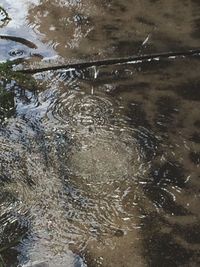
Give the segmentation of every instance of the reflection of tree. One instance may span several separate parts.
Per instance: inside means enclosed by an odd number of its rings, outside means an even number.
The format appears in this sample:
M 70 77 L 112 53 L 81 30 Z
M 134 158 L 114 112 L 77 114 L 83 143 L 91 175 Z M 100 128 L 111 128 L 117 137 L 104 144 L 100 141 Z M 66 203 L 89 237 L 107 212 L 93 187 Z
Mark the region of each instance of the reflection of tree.
M 0 28 L 1 28 L 7 25 L 10 20 L 9 16 L 5 9 L 4 8 L 0 6 Z
M 14 115 L 15 111 L 14 95 L 13 93 L 6 90 L 1 86 L 0 89 L 0 123 L 2 123 L 5 119 L 9 118 Z
M 34 94 L 36 84 L 35 80 L 29 75 L 23 74 L 19 72 L 16 72 L 12 70 L 12 65 L 11 61 L 6 63 L 1 63 L 0 66 L 0 124 L 15 114 L 15 98 L 18 100 L 16 101 L 26 104 L 30 102 L 30 95 L 28 98 L 26 92 L 28 90 L 33 90 L 33 94 L 31 94 L 31 98 Z

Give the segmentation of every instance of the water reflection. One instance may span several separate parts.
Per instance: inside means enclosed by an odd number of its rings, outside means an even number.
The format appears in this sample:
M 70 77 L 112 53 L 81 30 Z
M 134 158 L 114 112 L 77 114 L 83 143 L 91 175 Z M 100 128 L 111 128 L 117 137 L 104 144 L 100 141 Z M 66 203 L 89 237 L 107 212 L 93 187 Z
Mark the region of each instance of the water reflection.
M 13 114 L 14 116 L 15 111 L 14 94 L 11 92 L 6 91 L 3 87 L 0 87 L 0 121 L 1 125 L 5 120 L 8 120 Z
M 11 266 L 70 266 L 107 266 L 111 267 L 134 266 L 198 266 L 199 232 L 199 175 L 198 170 L 200 162 L 199 149 L 199 79 L 196 71 L 200 68 L 198 55 L 193 57 L 169 59 L 131 64 L 96 67 L 81 70 L 71 69 L 38 73 L 34 75 L 37 85 L 30 88 L 18 85 L 13 81 L 2 80 L 3 87 L 0 94 L 0 225 L 0 265 Z M 2 29 L 2 33 L 23 38 L 34 44 L 37 49 L 12 40 L 0 40 L 4 50 L 2 58 L 11 58 L 28 57 L 35 52 L 44 57 L 58 55 L 65 60 L 105 57 L 109 55 L 128 55 L 145 51 L 161 51 L 184 47 L 189 48 L 198 46 L 198 12 L 199 4 L 195 1 L 188 6 L 189 1 L 166 2 L 162 1 L 126 1 L 122 3 L 118 1 L 59 1 L 3 1 L 12 20 Z M 20 8 L 23 13 L 15 11 Z
M 55 54 L 52 49 L 47 46 L 42 44 L 40 40 L 40 34 L 34 30 L 34 25 L 30 25 L 27 19 L 28 14 L 30 8 L 39 2 L 37 0 L 29 1 L 10 1 L 4 0 L 1 4 L 8 14 L 9 19 L 6 24 L 3 24 L 1 30 L 1 36 L 9 36 L 16 37 L 16 40 L 9 39 L 0 41 L 1 48 L 1 52 L 0 61 L 12 60 L 18 58 L 16 54 L 13 59 L 13 55 L 12 50 L 17 51 L 15 50 L 23 51 L 23 58 L 29 57 L 33 54 L 39 54 L 45 57 L 49 57 L 50 55 L 54 58 Z M 18 42 L 17 38 L 22 38 L 30 43 L 35 44 L 34 49 L 37 45 L 37 49 L 32 50 L 33 46 L 28 48 L 23 44 L 25 43 Z M 22 55 L 19 56 L 22 57 Z
M 194 47 L 198 45 L 198 40 L 194 39 L 190 34 L 193 27 L 191 17 L 193 13 L 193 9 L 188 7 L 189 2 L 184 4 L 179 1 L 176 3 L 166 3 L 162 1 L 155 3 L 149 1 L 131 2 L 127 1 L 123 3 L 119 1 L 101 2 L 92 1 L 85 3 L 85 1 L 65 1 L 46 1 L 31 10 L 31 21 L 37 21 L 38 28 L 40 32 L 45 33 L 46 37 L 45 42 L 52 42 L 52 45 L 57 52 L 65 58 L 71 58 L 72 54 L 76 58 L 94 57 L 117 56 L 126 56 L 135 54 L 146 51 L 167 51 L 173 49 L 179 49 L 185 47 L 189 44 Z M 59 20 L 56 19 L 60 16 Z
M 197 244 L 191 231 L 194 225 L 195 235 L 198 231 L 196 226 L 198 218 L 198 194 L 197 169 L 199 165 L 198 128 L 198 91 L 194 100 L 191 94 L 178 88 L 184 88 L 184 84 L 196 77 L 193 68 L 188 68 L 188 59 L 179 59 L 175 61 L 149 63 L 154 65 L 150 68 L 147 63 L 137 65 L 143 72 L 136 70 L 134 66 L 101 67 L 97 70 L 89 69 L 83 72 L 71 70 L 39 73 L 35 75 L 40 89 L 36 93 L 26 90 L 22 95 L 19 87 L 15 91 L 16 118 L 9 118 L 6 126 L 1 129 L 1 182 L 2 186 L 1 217 L 9 227 L 2 230 L 2 256 L 8 267 L 11 259 L 7 256 L 12 246 L 20 253 L 19 262 L 43 262 L 55 267 L 59 261 L 59 266 L 72 266 L 84 264 L 91 266 L 98 260 L 102 266 L 112 266 L 112 260 L 120 267 L 121 250 L 126 257 L 128 267 L 137 259 L 139 266 L 146 266 L 143 254 L 151 260 L 152 264 L 170 262 L 176 260 L 177 265 L 195 262 Z M 199 63 L 195 58 L 191 61 L 194 69 L 198 69 Z M 184 230 L 191 232 L 191 240 L 183 235 Z M 157 254 L 158 241 L 162 248 L 162 254 Z M 169 247 L 176 249 L 176 258 Z M 159 75 L 158 69 L 162 64 L 164 67 Z M 166 83 L 159 78 L 169 77 Z M 191 84 L 192 91 L 197 88 Z M 182 74 L 177 77 L 177 70 Z M 142 83 L 144 75 L 146 83 Z M 114 74 L 115 80 L 110 79 Z M 118 251 L 119 257 L 114 254 Z M 18 266 L 16 259 L 14 265 Z M 156 225 L 155 230 L 152 225 Z
M 10 20 L 10 19 L 7 12 L 6 11 L 6 10 L 1 7 L 0 8 L 0 27 L 4 27 L 6 24 L 7 26 L 7 24 Z
M 55 63 L 57 62 L 93 59 L 121 56 L 127 56 L 144 53 L 149 53 L 197 48 L 199 45 L 198 26 L 199 16 L 199 4 L 195 1 L 188 0 L 183 3 L 182 1 L 173 2 L 157 1 L 135 1 L 131 2 L 111 1 L 107 2 L 103 1 L 66 1 L 41 1 L 37 0 L 29 1 L 5 1 L 1 2 L 11 19 L 2 29 L 0 33 L 19 36 L 31 41 L 39 46 L 36 53 L 49 60 L 50 59 Z M 6 50 L 1 60 L 9 57 Z
M 54 109 L 52 112 L 54 117 L 58 120 L 66 123 L 72 125 L 72 123 L 77 125 L 79 124 L 83 126 L 90 126 L 88 125 L 96 126 L 105 124 L 106 117 L 112 116 L 113 110 L 112 103 L 110 103 L 110 100 L 103 97 L 92 95 L 88 95 L 83 92 L 76 91 L 78 92 L 72 92 L 64 93 L 53 107 Z M 68 123 L 67 120 L 72 120 Z

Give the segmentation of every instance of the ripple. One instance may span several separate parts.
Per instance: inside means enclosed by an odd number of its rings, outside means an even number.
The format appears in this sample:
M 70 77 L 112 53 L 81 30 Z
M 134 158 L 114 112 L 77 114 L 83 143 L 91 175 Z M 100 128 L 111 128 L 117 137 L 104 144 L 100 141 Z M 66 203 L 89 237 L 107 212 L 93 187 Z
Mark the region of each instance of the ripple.
M 9 50 L 9 55 L 12 57 L 19 57 L 24 55 L 25 53 L 25 51 L 23 50 L 18 49 L 14 49 L 10 51 Z
M 71 153 L 69 161 L 70 169 L 74 175 L 81 177 L 90 181 L 91 182 L 106 182 L 110 180 L 123 180 L 127 178 L 132 178 L 136 177 L 140 174 L 142 174 L 144 168 L 141 167 L 142 161 L 140 154 L 139 147 L 136 140 L 133 136 L 133 132 L 128 133 L 128 131 L 125 132 L 120 130 L 119 128 L 112 128 L 116 131 L 109 131 L 106 129 L 101 129 L 97 130 L 93 133 L 87 135 L 81 134 L 75 137 L 75 146 L 71 148 Z
M 57 167 L 62 169 L 60 169 L 66 184 L 65 190 L 67 202 L 63 205 L 67 211 L 65 219 L 71 221 L 70 228 L 74 233 L 87 239 L 92 236 L 96 237 L 101 234 L 111 235 L 120 227 L 124 230 L 138 226 L 138 203 L 143 201 L 144 195 L 140 189 L 140 182 L 146 179 L 148 168 L 145 164 L 143 152 L 141 151 L 138 133 L 135 129 L 129 128 L 123 115 L 123 108 L 117 101 L 103 93 L 90 93 L 77 90 L 73 90 L 62 94 L 50 105 L 47 113 L 47 117 L 44 123 L 48 126 L 53 125 L 56 130 L 49 140 L 56 139 L 57 149 L 59 161 Z M 62 145 L 64 139 L 60 137 L 67 133 L 69 140 L 67 150 L 65 145 Z M 124 203 L 124 200 L 130 198 L 130 205 Z M 49 127 L 44 127 L 48 131 Z M 76 243 L 79 238 L 76 237 Z
M 58 139 L 58 135 L 53 135 L 46 146 L 50 146 L 47 156 L 51 163 L 47 166 L 44 156 L 39 144 L 42 140 L 38 141 L 28 132 L 26 138 L 26 143 L 22 145 L 22 141 L 19 137 L 26 129 L 20 127 L 16 133 L 12 133 L 8 138 L 0 138 L 0 151 L 1 163 L 4 167 L 4 174 L 11 178 L 1 188 L 8 197 L 2 199 L 0 207 L 0 219 L 11 227 L 15 227 L 11 237 L 12 245 L 16 243 L 16 237 L 23 237 L 29 233 L 29 240 L 23 240 L 21 245 L 29 246 L 30 260 L 34 262 L 38 258 L 47 262 L 51 256 L 59 253 L 66 262 L 69 243 L 77 249 L 78 245 L 82 249 L 90 238 L 96 239 L 101 236 L 114 236 L 117 231 L 125 232 L 139 225 L 138 219 L 137 204 L 133 207 L 132 203 L 135 196 L 141 196 L 136 177 L 142 169 L 136 140 L 132 136 L 133 132 L 121 132 L 117 128 L 114 133 L 107 130 L 101 129 L 90 134 L 90 138 L 83 133 L 79 133 L 74 140 L 73 146 L 67 152 L 67 156 L 61 151 L 67 147 L 61 146 Z M 97 162 L 94 169 L 91 156 Z M 91 167 L 93 171 L 93 178 L 89 173 Z M 63 174 L 61 170 L 62 162 L 64 167 Z M 56 144 L 60 147 L 56 153 Z M 66 169 L 71 169 L 70 174 Z M 33 180 L 32 185 L 28 181 Z M 29 141 L 32 145 L 28 146 Z
M 140 183 L 147 178 L 148 169 L 143 160 L 137 140 L 134 136 L 134 130 L 128 128 L 122 132 L 118 127 L 114 128 L 110 131 L 106 128 L 101 128 L 87 135 L 83 131 L 73 137 L 72 145 L 68 151 L 66 161 L 62 162 L 65 167 L 65 177 L 67 198 L 72 221 L 77 223 L 77 231 L 84 229 L 82 234 L 96 237 L 102 234 L 108 236 L 114 234 L 115 230 L 120 228 L 124 231 L 139 227 L 139 206 L 146 198 L 141 189 Z
M 67 211 L 64 210 L 62 206 L 67 200 L 60 191 L 62 188 L 61 180 L 55 169 L 50 167 L 47 172 L 47 163 L 45 159 L 45 153 L 41 148 L 41 138 L 39 143 L 37 143 L 36 138 L 26 136 L 26 141 L 25 145 L 19 144 L 23 141 L 19 137 L 16 139 L 15 135 L 22 135 L 23 129 L 16 132 L 17 128 L 15 130 L 15 134 L 12 133 L 9 137 L 0 137 L 0 163 L 1 169 L 0 182 L 1 186 L 0 201 L 0 219 L 4 217 L 4 214 L 9 213 L 4 222 L 10 225 L 10 221 L 15 219 L 14 213 L 20 217 L 26 215 L 26 219 L 30 222 L 35 231 L 33 232 L 40 237 L 43 238 L 47 229 L 53 228 L 55 232 L 53 238 L 55 242 L 55 246 L 62 246 L 66 241 L 66 237 L 65 232 L 69 227 L 66 217 Z M 56 156 L 53 152 L 50 157 L 59 166 Z M 38 218 L 44 217 L 42 221 Z M 59 244 L 62 239 L 63 238 L 63 243 Z M 57 221 L 52 223 L 55 219 Z M 65 238 L 62 237 L 63 234 Z
M 61 96 L 50 108 L 48 112 L 48 116 L 49 118 L 61 123 L 64 123 L 71 126 L 84 126 L 84 127 L 93 125 L 94 126 L 102 126 L 109 122 L 112 115 L 114 111 L 114 108 L 112 103 L 108 98 L 97 95 L 91 95 L 81 92 L 71 92 L 67 94 L 66 93 Z

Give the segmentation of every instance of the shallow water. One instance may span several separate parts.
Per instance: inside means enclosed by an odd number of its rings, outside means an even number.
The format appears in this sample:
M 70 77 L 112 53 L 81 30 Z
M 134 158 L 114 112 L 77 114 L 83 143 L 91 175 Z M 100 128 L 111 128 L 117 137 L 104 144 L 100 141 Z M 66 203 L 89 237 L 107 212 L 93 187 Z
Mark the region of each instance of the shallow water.
M 21 266 L 92 267 L 195 266 L 199 266 L 199 180 L 200 148 L 199 141 L 200 113 L 199 74 L 200 66 L 199 55 L 188 57 L 179 57 L 108 66 L 93 67 L 85 69 L 63 69 L 55 71 L 46 71 L 34 74 L 35 85 L 27 87 L 1 77 L 1 82 L 6 89 L 0 92 L 0 241 L 0 266 L 12 267 Z M 0 40 L 0 61 L 22 58 L 21 67 L 37 67 L 57 65 L 65 63 L 170 51 L 178 51 L 199 48 L 199 34 L 200 6 L 198 1 L 119 1 L 77 0 L 73 1 L 5 0 L 2 4 L 11 20 L 2 20 L 0 36 L 9 36 Z M 1 11 L 0 20 L 6 17 Z

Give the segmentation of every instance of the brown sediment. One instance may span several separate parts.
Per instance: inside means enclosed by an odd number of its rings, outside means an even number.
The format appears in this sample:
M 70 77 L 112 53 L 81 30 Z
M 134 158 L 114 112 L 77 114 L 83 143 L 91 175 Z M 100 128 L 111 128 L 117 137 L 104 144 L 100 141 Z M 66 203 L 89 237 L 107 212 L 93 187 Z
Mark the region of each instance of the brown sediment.
M 122 266 L 131 267 L 143 267 L 147 266 L 144 259 L 141 254 L 141 241 L 139 237 L 138 229 L 134 230 L 125 235 L 118 237 L 114 236 L 100 241 L 94 240 L 88 243 L 88 245 L 84 254 L 85 259 L 88 267 L 124 267 Z

